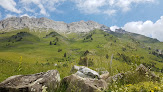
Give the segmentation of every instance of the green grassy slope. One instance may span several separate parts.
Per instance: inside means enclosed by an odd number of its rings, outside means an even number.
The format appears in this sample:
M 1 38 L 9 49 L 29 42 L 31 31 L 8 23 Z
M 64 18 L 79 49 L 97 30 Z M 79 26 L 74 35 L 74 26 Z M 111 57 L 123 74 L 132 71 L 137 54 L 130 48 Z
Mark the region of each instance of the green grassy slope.
M 150 68 L 154 71 L 158 73 L 163 72 L 163 56 L 159 54 L 158 50 L 163 49 L 163 43 L 156 41 L 152 39 L 145 38 L 141 38 L 137 36 L 130 36 L 134 34 L 124 35 L 116 33 L 109 33 L 99 30 L 95 30 L 88 33 L 84 33 L 76 34 L 78 33 L 64 34 L 59 34 L 51 30 L 47 31 L 29 31 L 29 29 L 23 29 L 21 30 L 16 30 L 11 32 L 0 34 L 0 81 L 2 81 L 8 77 L 13 75 L 24 74 L 30 74 L 34 73 L 43 72 L 52 69 L 57 69 L 60 73 L 62 78 L 66 76 L 70 75 L 70 71 L 72 66 L 76 64 L 77 65 L 87 65 L 86 60 L 88 63 L 88 67 L 89 67 L 95 70 L 99 68 L 103 68 L 108 71 L 112 72 L 113 75 L 117 73 L 131 70 L 133 65 L 142 63 Z M 113 54 L 112 71 L 110 71 L 109 65 L 110 59 Z M 22 56 L 22 60 L 20 59 Z

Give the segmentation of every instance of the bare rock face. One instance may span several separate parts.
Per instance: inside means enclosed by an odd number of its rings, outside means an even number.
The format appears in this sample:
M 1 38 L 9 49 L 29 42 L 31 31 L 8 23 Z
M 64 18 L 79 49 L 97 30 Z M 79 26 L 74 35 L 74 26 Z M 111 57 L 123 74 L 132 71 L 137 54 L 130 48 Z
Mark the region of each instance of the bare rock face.
M 60 91 L 71 92 L 100 92 L 106 89 L 107 88 L 107 84 L 104 80 L 100 79 L 99 80 L 97 79 L 87 78 L 83 78 L 75 74 L 73 74 L 69 76 L 64 78 L 61 83 L 62 87 L 61 85 L 62 89 L 63 88 L 62 86 L 66 86 L 66 88 Z
M 68 24 L 63 22 L 55 21 L 45 18 L 30 18 L 26 16 L 22 17 L 14 17 L 8 18 L 4 20 L 0 21 L 0 30 L 10 31 L 14 29 L 19 29 L 28 28 L 32 30 L 39 29 L 52 29 L 58 32 L 87 32 L 91 31 L 95 29 L 100 29 L 106 31 L 110 31 L 110 28 L 104 25 L 102 25 L 92 21 L 90 21 L 84 22 L 86 21 L 75 22 Z
M 109 31 L 111 30 L 107 27 L 101 24 L 97 24 L 99 23 L 93 21 L 89 21 L 85 22 L 86 21 L 82 21 L 78 22 L 75 22 L 68 24 L 69 28 L 68 30 L 75 32 L 88 32 L 95 29 L 100 29 L 105 31 Z
M 4 20 L 0 21 L 0 30 L 9 30 L 7 31 L 14 29 L 21 29 L 25 28 L 34 29 L 53 29 L 58 31 L 62 31 L 60 32 L 68 30 L 67 28 L 67 24 L 63 22 L 52 21 L 52 20 L 45 18 L 30 18 L 26 16 L 22 17 L 14 17 L 8 18 Z
M 60 79 L 61 81 L 60 76 L 57 70 L 50 70 L 46 72 L 36 73 L 38 74 L 26 75 L 18 75 L 10 77 L 1 83 L 0 84 L 0 92 L 42 92 L 43 88 L 46 87 L 48 88 L 49 86 L 49 88 L 52 87 L 55 89 L 60 81 Z
M 121 28 L 117 29 L 115 29 L 115 32 L 124 34 L 127 33 L 126 31 Z

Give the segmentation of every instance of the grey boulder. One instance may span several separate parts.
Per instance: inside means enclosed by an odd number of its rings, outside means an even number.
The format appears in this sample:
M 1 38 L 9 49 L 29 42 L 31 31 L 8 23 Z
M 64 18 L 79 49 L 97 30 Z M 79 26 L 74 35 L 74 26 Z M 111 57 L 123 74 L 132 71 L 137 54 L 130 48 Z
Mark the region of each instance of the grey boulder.
M 96 71 L 95 71 L 89 68 L 84 66 L 80 66 L 74 65 L 71 70 L 71 72 L 77 71 L 75 74 L 81 77 L 86 78 L 98 78 L 99 80 L 100 76 Z
M 75 74 L 73 74 L 69 76 L 64 78 L 61 83 L 61 86 L 60 86 L 62 90 L 60 91 L 63 92 L 61 91 L 70 92 L 99 92 L 103 91 L 107 88 L 107 84 L 104 80 L 100 79 L 84 78 L 81 77 Z M 62 89 L 63 88 L 65 89 Z
M 0 84 L 0 92 L 42 92 L 43 88 L 49 88 L 51 87 L 55 89 L 56 87 L 57 89 L 57 86 L 61 79 L 60 78 L 59 72 L 56 70 L 50 70 L 46 72 L 36 73 L 38 74 L 26 75 L 18 75 L 10 77 L 1 83 Z
M 107 83 L 102 79 L 100 79 L 100 75 L 95 71 L 89 68 L 84 66 L 80 66 L 74 65 L 71 70 L 71 72 L 77 71 L 76 73 L 66 77 L 62 80 L 60 87 L 60 92 L 64 92 L 62 91 L 67 92 L 97 92 L 104 91 L 107 87 Z

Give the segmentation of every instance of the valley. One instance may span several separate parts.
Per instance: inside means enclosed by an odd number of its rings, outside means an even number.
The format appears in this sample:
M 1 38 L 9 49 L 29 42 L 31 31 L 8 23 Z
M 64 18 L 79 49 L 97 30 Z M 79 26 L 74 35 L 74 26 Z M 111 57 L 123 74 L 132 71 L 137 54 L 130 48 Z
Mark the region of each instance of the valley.
M 162 76 L 163 70 L 163 43 L 155 39 L 149 38 L 142 35 L 127 32 L 125 33 L 116 32 L 108 31 L 104 31 L 100 29 L 95 29 L 91 31 L 87 32 L 69 32 L 71 33 L 57 32 L 56 30 L 50 29 L 46 30 L 42 29 L 41 31 L 37 30 L 33 31 L 28 28 L 19 29 L 13 30 L 9 32 L 1 31 L 0 36 L 0 80 L 1 82 L 7 78 L 14 75 L 24 75 L 37 73 L 41 72 L 45 72 L 49 70 L 56 69 L 58 70 L 62 79 L 67 76 L 71 75 L 71 69 L 74 65 L 85 66 L 90 67 L 88 68 L 98 71 L 100 74 L 100 69 L 104 70 L 109 72 L 111 76 L 119 73 L 123 73 L 128 71 L 132 71 L 136 69 L 136 67 L 142 64 L 160 76 Z M 156 87 L 157 86 L 161 85 L 156 83 Z M 113 55 L 112 61 L 110 60 Z M 136 86 L 137 84 L 132 83 Z M 146 82 L 145 80 L 142 84 Z M 122 85 L 127 85 L 126 83 Z

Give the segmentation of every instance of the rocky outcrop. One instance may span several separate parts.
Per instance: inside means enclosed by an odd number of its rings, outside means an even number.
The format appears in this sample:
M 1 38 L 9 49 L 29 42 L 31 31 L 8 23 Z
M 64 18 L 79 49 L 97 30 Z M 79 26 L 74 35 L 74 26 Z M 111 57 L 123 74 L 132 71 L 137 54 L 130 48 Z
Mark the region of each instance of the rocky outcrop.
M 144 81 L 159 81 L 160 80 L 159 77 L 152 72 L 142 64 L 140 64 L 136 69 L 135 71 L 130 71 L 123 73 L 119 73 L 113 76 L 111 76 L 106 79 L 105 79 L 107 83 L 111 83 L 116 81 L 117 82 L 122 82 L 122 81 L 126 83 L 130 83 L 132 81 L 133 83 L 133 81 L 137 82 Z
M 107 83 L 111 83 L 115 81 L 119 81 L 123 80 L 124 76 L 124 73 L 119 73 L 113 76 L 111 76 L 105 79 Z
M 71 70 L 71 72 L 76 72 L 75 74 L 81 77 L 83 77 L 83 78 L 98 78 L 99 79 L 100 78 L 100 75 L 95 71 L 87 67 L 84 66 L 77 66 L 77 65 L 74 65 Z M 76 71 L 77 71 L 77 72 Z
M 104 25 L 100 24 L 97 23 L 93 21 L 89 21 L 85 22 L 86 21 L 75 22 L 68 24 L 63 22 L 55 21 L 45 18 L 30 18 L 26 16 L 22 17 L 14 17 L 8 18 L 4 20 L 0 21 L 0 30 L 11 31 L 9 30 L 16 29 L 14 30 L 19 29 L 28 28 L 32 30 L 35 29 L 33 30 L 38 29 L 36 30 L 41 29 L 52 29 L 58 32 L 88 32 L 95 29 L 100 29 L 106 31 L 110 31 L 110 28 Z
M 75 74 L 81 77 L 86 78 L 95 78 L 99 79 L 100 78 L 99 74 L 95 71 L 89 68 L 85 67 L 86 68 L 80 68 Z
M 56 88 L 61 79 L 60 80 L 60 76 L 57 70 L 48 70 L 50 71 L 35 74 L 29 75 L 18 75 L 10 77 L 1 83 L 0 84 L 0 92 L 43 92 L 41 91 L 45 88 L 49 88 L 52 87 L 54 89 Z
M 126 31 L 121 28 L 117 29 L 115 29 L 116 34 L 117 33 L 121 33 L 123 34 L 128 33 Z
M 141 65 L 137 67 L 136 72 L 140 75 L 147 76 L 151 78 L 153 80 L 154 80 L 158 81 L 159 79 L 159 77 L 153 72 L 152 72 L 142 64 L 139 64 Z
M 122 84 L 129 83 L 137 83 L 143 81 L 150 81 L 154 80 L 155 81 L 159 81 L 159 77 L 157 76 L 147 68 L 143 65 L 141 63 L 141 65 L 137 67 L 135 71 L 130 71 L 123 73 L 119 73 L 113 76 L 110 76 L 108 71 L 105 73 L 100 75 L 95 71 L 87 67 L 83 66 L 78 66 L 74 65 L 71 71 L 77 70 L 76 71 L 76 73 L 66 77 L 60 82 L 60 76 L 57 70 L 50 70 L 46 72 L 39 73 L 30 75 L 18 75 L 10 77 L 1 83 L 0 84 L 0 92 L 44 92 L 42 91 L 46 92 L 46 89 L 48 89 L 59 92 L 99 92 L 104 91 L 107 89 L 108 85 L 112 84 L 114 82 L 121 82 Z
M 77 71 L 76 73 L 66 77 L 62 80 L 61 84 L 60 88 L 61 86 L 61 91 L 72 92 L 72 91 L 75 92 L 99 92 L 105 90 L 107 87 L 107 83 L 102 79 L 101 79 L 99 74 L 95 71 L 91 69 L 84 66 L 78 66 L 74 65 L 71 70 L 72 71 L 74 72 L 74 70 L 78 70 Z
M 107 84 L 104 80 L 100 79 L 85 78 L 79 76 L 75 74 L 73 74 L 69 76 L 64 78 L 61 83 L 63 85 L 60 87 L 64 88 L 62 86 L 66 85 L 66 89 L 65 87 L 64 91 L 69 92 L 99 92 L 105 90 L 107 88 Z

